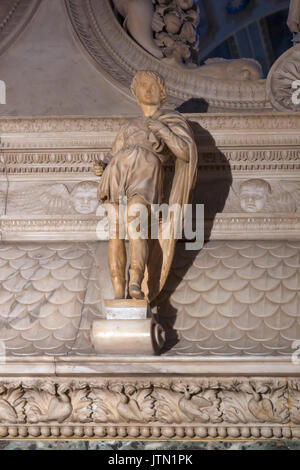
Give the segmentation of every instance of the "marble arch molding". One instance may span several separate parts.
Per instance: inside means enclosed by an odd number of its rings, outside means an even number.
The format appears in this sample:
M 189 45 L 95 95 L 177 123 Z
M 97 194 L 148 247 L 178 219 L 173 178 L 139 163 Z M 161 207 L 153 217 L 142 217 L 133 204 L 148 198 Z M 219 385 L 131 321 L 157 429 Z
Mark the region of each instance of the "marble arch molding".
M 191 99 L 204 99 L 211 108 L 222 109 L 263 109 L 267 106 L 265 80 L 249 81 L 243 84 L 238 80 L 223 80 L 199 76 L 196 70 L 185 69 L 183 74 L 182 69 L 170 66 L 148 53 L 131 38 L 123 29 L 116 17 L 109 1 L 87 0 L 65 0 L 66 9 L 73 27 L 76 39 L 87 53 L 90 58 L 104 77 L 120 89 L 130 98 L 129 85 L 136 71 L 145 69 L 157 71 L 166 79 L 169 97 L 168 102 L 169 106 L 176 107 Z
M 1 0 L 0 7 L 0 56 L 20 34 L 32 18 L 42 0 Z

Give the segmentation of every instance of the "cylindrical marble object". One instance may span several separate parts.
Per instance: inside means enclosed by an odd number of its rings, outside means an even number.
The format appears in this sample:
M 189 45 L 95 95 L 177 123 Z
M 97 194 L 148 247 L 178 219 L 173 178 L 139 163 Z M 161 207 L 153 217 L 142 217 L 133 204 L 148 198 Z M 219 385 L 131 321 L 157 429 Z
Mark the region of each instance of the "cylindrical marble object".
M 128 319 L 130 320 L 117 319 L 113 320 L 105 319 L 98 320 L 93 323 L 91 329 L 91 340 L 95 349 L 98 354 L 114 354 L 135 355 L 137 354 L 152 355 L 158 352 L 162 347 L 164 343 L 164 332 L 161 326 L 152 319 L 149 318 L 145 319 Z

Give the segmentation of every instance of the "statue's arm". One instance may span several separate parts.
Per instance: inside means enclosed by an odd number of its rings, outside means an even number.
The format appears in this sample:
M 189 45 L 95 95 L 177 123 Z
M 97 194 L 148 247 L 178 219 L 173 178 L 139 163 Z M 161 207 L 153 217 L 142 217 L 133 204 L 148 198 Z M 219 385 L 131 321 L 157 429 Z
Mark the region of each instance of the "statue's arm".
M 101 177 L 106 167 L 115 154 L 117 153 L 123 148 L 125 140 L 124 135 L 124 130 L 125 129 L 121 128 L 117 135 L 117 136 L 113 144 L 111 152 L 106 152 L 104 160 L 96 161 L 94 164 L 94 174 L 97 176 Z
M 124 147 L 125 141 L 124 131 L 124 127 L 122 127 L 119 131 L 113 144 L 112 149 L 110 153 L 110 159 L 116 154 Z
M 189 146 L 185 139 L 171 130 L 170 128 L 159 121 L 150 119 L 148 123 L 148 127 L 152 130 L 151 131 L 159 135 L 160 138 L 164 141 L 167 146 L 176 157 L 186 162 L 189 162 Z

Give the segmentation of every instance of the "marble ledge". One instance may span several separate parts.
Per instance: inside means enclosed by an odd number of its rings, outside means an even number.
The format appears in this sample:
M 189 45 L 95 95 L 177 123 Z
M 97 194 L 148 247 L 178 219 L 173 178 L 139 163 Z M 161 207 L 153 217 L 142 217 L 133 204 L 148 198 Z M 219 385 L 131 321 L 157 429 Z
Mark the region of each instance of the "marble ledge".
M 8 242 L 23 241 L 107 241 L 107 233 L 97 231 L 97 224 L 102 219 L 95 216 L 41 216 L 37 217 L 25 216 L 12 216 L 2 215 L 0 218 L 0 240 Z M 257 213 L 253 214 L 245 213 L 218 213 L 214 219 L 205 219 L 205 230 L 210 240 L 245 240 L 245 234 L 247 234 L 247 240 L 300 240 L 300 213 L 279 213 Z
M 261 356 L 257 357 L 206 357 L 176 356 L 142 356 L 138 357 L 110 355 L 111 356 L 64 356 L 56 357 L 52 356 L 32 357 L 8 357 L 0 363 L 0 377 L 69 376 L 74 377 L 120 375 L 146 376 L 169 375 L 206 377 L 216 375 L 229 376 L 262 376 L 271 375 L 272 377 L 289 376 L 295 377 L 300 375 L 300 365 L 294 364 L 290 356 L 284 357 Z
M 95 133 L 101 131 L 105 133 L 116 132 L 122 124 L 129 119 L 133 119 L 139 116 L 139 114 L 131 114 L 127 115 L 94 115 L 89 116 L 83 115 L 41 116 L 0 116 L 0 132 L 3 137 L 7 135 L 18 133 L 36 133 L 42 135 L 47 135 L 52 132 L 67 132 L 74 133 L 75 138 L 81 132 Z M 227 111 L 211 113 L 182 113 L 188 120 L 192 120 L 197 122 L 206 128 L 212 128 L 217 131 L 222 132 L 222 130 L 257 129 L 261 128 L 263 123 L 264 128 L 271 130 L 275 132 L 283 126 L 288 129 L 292 130 L 299 126 L 300 116 L 298 112 L 283 112 L 279 113 L 273 110 L 258 111 L 240 110 L 237 112 L 227 112 Z

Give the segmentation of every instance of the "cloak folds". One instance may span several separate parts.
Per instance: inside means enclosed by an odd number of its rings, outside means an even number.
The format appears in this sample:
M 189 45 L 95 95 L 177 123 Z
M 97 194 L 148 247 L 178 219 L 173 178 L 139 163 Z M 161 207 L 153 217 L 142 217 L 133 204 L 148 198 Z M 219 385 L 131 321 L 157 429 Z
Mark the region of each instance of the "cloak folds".
M 157 119 L 167 126 L 171 132 L 182 139 L 188 147 L 189 160 L 186 162 L 175 156 L 175 165 L 173 178 L 170 193 L 168 199 L 164 201 L 170 206 L 174 204 L 179 204 L 182 208 L 182 215 L 184 219 L 184 205 L 189 203 L 192 190 L 196 182 L 197 170 L 198 154 L 193 132 L 186 120 L 180 113 L 166 110 L 159 110 L 153 118 Z M 168 218 L 170 226 L 169 228 L 170 238 L 165 240 L 161 235 L 162 231 L 159 229 L 159 239 L 148 240 L 149 246 L 149 253 L 148 260 L 142 285 L 142 289 L 149 302 L 155 299 L 163 287 L 167 278 L 173 259 L 176 241 L 175 235 L 177 232 L 174 217 Z

